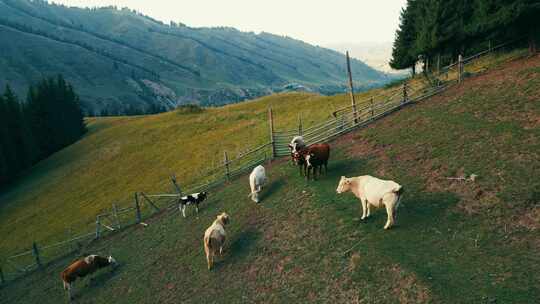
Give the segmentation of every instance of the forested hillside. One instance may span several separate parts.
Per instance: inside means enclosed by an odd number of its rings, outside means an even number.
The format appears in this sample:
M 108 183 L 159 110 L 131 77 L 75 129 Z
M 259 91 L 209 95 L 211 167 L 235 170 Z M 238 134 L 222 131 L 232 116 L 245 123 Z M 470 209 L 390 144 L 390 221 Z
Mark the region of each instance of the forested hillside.
M 297 89 L 321 93 L 344 92 L 345 67 L 343 54 L 289 38 L 263 33 L 241 32 L 233 28 L 194 28 L 178 23 L 166 24 L 126 8 L 111 7 L 90 9 L 72 8 L 40 1 L 14 0 L 0 0 L 0 87 L 9 83 L 17 93 L 24 93 L 28 85 L 46 76 L 61 74 L 72 83 L 79 93 L 84 110 L 89 114 L 123 114 L 129 111 L 149 112 L 151 107 L 170 109 L 184 103 L 198 103 L 204 105 L 219 105 L 290 89 Z M 357 87 L 361 89 L 376 86 L 386 81 L 385 76 L 357 60 L 352 60 L 352 69 Z
M 540 2 L 536 0 L 475 0 L 471 1 L 451 0 L 408 0 L 406 8 L 401 11 L 400 25 L 395 38 L 392 57 L 390 64 L 392 68 L 399 69 L 413 68 L 413 74 L 416 63 L 420 61 L 430 70 L 442 64 L 448 64 L 456 59 L 459 54 L 468 55 L 494 46 L 498 43 L 521 39 L 527 39 L 530 52 L 535 54 L 537 42 L 540 38 Z
M 4 93 L 0 97 L 0 188 L 17 178 L 22 172 L 41 160 L 46 158 L 53 153 L 71 144 L 81 137 L 87 131 L 78 97 L 71 85 L 59 74 L 56 78 L 43 79 L 37 84 L 30 86 L 27 93 L 26 102 L 21 102 L 20 98 L 16 96 L 10 87 L 6 86 Z

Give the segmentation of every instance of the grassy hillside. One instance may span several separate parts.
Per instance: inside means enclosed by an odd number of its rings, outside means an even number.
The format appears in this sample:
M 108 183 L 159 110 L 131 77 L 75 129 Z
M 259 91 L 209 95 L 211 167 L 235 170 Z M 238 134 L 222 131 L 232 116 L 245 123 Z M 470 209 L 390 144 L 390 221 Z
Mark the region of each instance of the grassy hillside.
M 0 257 L 5 257 L 29 248 L 32 241 L 46 244 L 65 239 L 70 228 L 76 234 L 93 229 L 96 215 L 108 211 L 114 202 L 121 206 L 132 205 L 133 193 L 142 191 L 152 193 L 173 192 L 168 177 L 175 173 L 181 186 L 190 185 L 200 181 L 200 175 L 223 160 L 223 151 L 227 151 L 231 156 L 268 141 L 267 108 L 271 106 L 274 111 L 276 130 L 291 129 L 296 127 L 298 115 L 302 115 L 305 127 L 328 116 L 334 110 L 349 104 L 349 98 L 344 95 L 329 97 L 300 93 L 290 93 L 271 96 L 248 102 L 217 108 L 208 108 L 200 113 L 173 112 L 149 116 L 88 119 L 89 132 L 82 139 L 32 168 L 31 172 L 11 187 L 2 190 L 0 197 L 0 235 L 6 236 L 0 239 Z M 498 64 L 510 55 L 505 54 L 501 56 L 489 57 L 476 63 L 473 70 L 482 70 Z M 357 100 L 395 90 L 391 87 L 358 94 Z
M 247 199 L 248 186 L 246 176 L 212 193 L 197 218 L 189 208 L 189 217 L 185 220 L 177 212 L 149 222 L 149 227 L 133 227 L 85 249 L 84 253 L 113 254 L 122 264 L 114 271 L 105 270 L 77 285 L 77 303 L 211 303 L 215 302 L 250 303 L 314 302 L 329 303 L 535 303 L 540 301 L 540 258 L 539 166 L 540 136 L 540 56 L 501 65 L 489 73 L 468 79 L 464 84 L 414 106 L 409 107 L 334 142 L 329 174 L 319 181 L 306 183 L 288 162 L 278 160 L 267 167 L 270 180 L 262 195 L 262 204 L 256 205 Z M 398 226 L 388 232 L 382 229 L 386 218 L 383 210 L 378 210 L 364 223 L 359 221 L 360 208 L 357 200 L 350 194 L 336 195 L 335 190 L 340 176 L 370 174 L 398 181 L 405 186 L 404 206 L 398 211 Z M 57 274 L 73 257 L 67 257 L 41 271 L 12 283 L 2 290 L 3 300 L 9 303 L 59 303 L 65 297 Z M 213 272 L 207 271 L 202 246 L 202 235 L 217 213 L 226 210 L 232 217 L 225 254 Z M 130 124 L 139 123 L 151 128 L 167 116 L 94 121 L 87 141 Z M 287 95 L 224 108 L 230 117 L 241 114 L 240 109 L 270 103 L 279 108 L 281 100 L 296 98 L 295 104 L 318 105 L 316 97 L 304 95 Z M 101 187 L 101 191 L 126 190 L 136 175 L 121 182 L 105 181 L 101 184 L 102 175 L 86 187 Z M 110 149 L 100 151 L 104 165 L 131 159 L 133 153 L 123 153 L 121 158 Z M 132 183 L 139 184 L 149 175 L 159 177 L 151 163 L 137 159 L 141 179 Z M 445 178 L 473 174 L 479 175 L 475 182 L 456 181 Z M 141 135 L 131 133 L 128 137 L 157 138 L 159 132 Z M 124 147 L 119 140 L 117 154 Z M 85 172 L 75 167 L 70 171 Z
M 85 109 L 92 114 L 106 108 L 114 113 L 122 112 L 129 105 L 137 109 L 145 109 L 156 103 L 169 108 L 177 104 L 190 103 L 200 103 L 204 105 L 220 105 L 281 91 L 289 84 L 299 84 L 314 92 L 328 93 L 343 92 L 345 71 L 343 54 L 296 40 L 267 33 L 248 33 L 229 28 L 193 28 L 183 25 L 170 26 L 128 9 L 105 8 L 95 9 L 71 8 L 39 1 L 15 0 L 0 0 L 0 37 L 0 68 L 3 72 L 0 78 L 1 88 L 7 83 L 13 86 L 20 95 L 24 96 L 28 85 L 39 80 L 45 75 L 61 73 L 80 92 Z M 367 88 L 382 84 L 388 80 L 383 75 L 358 60 L 352 60 L 352 68 L 358 87 Z

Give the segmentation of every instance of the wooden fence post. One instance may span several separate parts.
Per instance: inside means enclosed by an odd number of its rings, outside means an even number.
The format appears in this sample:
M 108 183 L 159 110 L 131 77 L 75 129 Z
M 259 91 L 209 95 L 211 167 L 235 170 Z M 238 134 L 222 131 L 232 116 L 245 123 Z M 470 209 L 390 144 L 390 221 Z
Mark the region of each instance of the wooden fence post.
M 406 81 L 403 85 L 403 91 L 402 104 L 406 103 L 408 100 L 408 90 L 407 83 Z
M 96 218 L 96 239 L 99 239 L 100 235 L 100 228 L 101 224 L 100 223 L 100 218 L 98 215 Z
M 140 207 L 138 194 L 139 193 L 135 192 L 134 197 L 135 201 L 136 219 L 136 223 L 138 224 L 142 222 Z
M 113 203 L 112 207 L 113 211 L 113 216 L 116 222 L 116 228 L 118 229 L 122 228 L 121 227 L 120 221 L 118 215 L 118 210 L 117 205 Z
M 298 122 L 299 120 L 298 127 L 298 132 L 299 136 L 302 136 L 303 132 L 302 117 L 300 113 L 299 116 Z
M 458 57 L 458 83 L 461 83 L 462 81 L 463 65 L 463 58 L 461 54 Z
M 228 155 L 226 151 L 224 151 L 224 160 L 225 176 L 227 181 L 230 181 L 230 177 L 229 162 Z
M 32 253 L 35 259 L 36 263 L 36 265 L 39 267 L 37 268 L 41 268 L 42 264 L 41 265 L 41 260 L 39 255 L 39 251 L 36 242 L 34 241 L 32 245 Z
M 349 53 L 347 50 L 346 55 L 347 69 L 349 81 L 350 96 L 351 100 L 351 105 L 353 110 L 354 120 L 354 124 L 358 124 L 357 113 L 356 102 L 355 100 L 353 83 L 351 70 Z
M 173 174 L 171 177 L 171 182 L 172 182 L 175 189 L 177 193 L 177 194 L 181 195 L 182 194 L 181 187 L 178 185 L 177 180 L 175 175 Z
M 373 119 L 374 116 L 374 99 L 375 98 L 371 97 L 370 101 L 371 111 L 371 115 Z
M 269 129 L 270 133 L 270 137 L 272 152 L 272 159 L 276 157 L 276 149 L 274 136 L 274 132 L 273 115 L 272 108 L 269 108 L 268 111 Z
M 440 74 L 440 61 L 441 57 L 440 52 L 437 57 L 437 74 Z
M 0 285 L 3 285 L 5 283 L 5 279 L 2 268 L 0 266 Z

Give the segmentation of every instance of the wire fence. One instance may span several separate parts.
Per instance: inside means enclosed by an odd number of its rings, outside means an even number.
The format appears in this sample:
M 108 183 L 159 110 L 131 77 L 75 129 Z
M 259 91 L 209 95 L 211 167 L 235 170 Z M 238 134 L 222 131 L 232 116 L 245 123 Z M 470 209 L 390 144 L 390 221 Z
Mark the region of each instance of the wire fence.
M 32 243 L 29 250 L 6 257 L 0 268 L 0 285 L 22 276 L 73 253 L 81 253 L 95 241 L 108 235 L 134 225 L 148 225 L 143 221 L 158 213 L 170 211 L 178 207 L 178 199 L 186 193 L 193 193 L 210 190 L 248 172 L 256 166 L 272 159 L 291 154 L 288 145 L 293 136 L 302 135 L 307 145 L 331 140 L 352 130 L 369 124 L 407 105 L 428 98 L 445 90 L 449 87 L 461 82 L 467 73 L 472 74 L 482 70 L 473 66 L 479 59 L 496 51 L 511 47 L 522 43 L 522 39 L 495 46 L 466 58 L 459 56 L 457 61 L 430 74 L 425 73 L 425 78 L 419 77 L 411 78 L 395 88 L 387 90 L 380 94 L 360 100 L 357 104 L 337 109 L 327 119 L 304 128 L 301 121 L 296 129 L 277 131 L 273 129 L 273 119 L 271 109 L 269 111 L 269 119 L 270 137 L 268 142 L 229 159 L 229 155 L 224 151 L 222 164 L 205 171 L 200 175 L 196 182 L 182 190 L 178 184 L 175 175 L 171 176 L 171 182 L 175 193 L 150 194 L 142 192 L 134 193 L 132 200 L 113 203 L 109 212 L 96 215 L 96 221 L 79 234 L 75 234 L 70 229 L 66 229 L 66 240 L 47 245 Z M 504 60 L 511 60 L 524 55 L 517 53 L 508 57 Z

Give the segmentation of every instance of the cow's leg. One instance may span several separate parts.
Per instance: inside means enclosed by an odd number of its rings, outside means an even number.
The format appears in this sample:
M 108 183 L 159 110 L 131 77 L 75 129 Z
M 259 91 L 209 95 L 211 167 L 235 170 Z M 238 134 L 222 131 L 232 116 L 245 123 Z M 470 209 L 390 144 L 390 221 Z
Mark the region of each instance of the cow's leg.
M 68 297 L 70 301 L 73 300 L 72 289 L 71 283 L 67 283 L 67 287 Z
M 370 215 L 371 205 L 366 199 L 366 207 L 367 211 L 366 213 L 366 217 L 367 219 Z
M 208 246 L 206 238 L 204 241 L 204 248 L 206 256 L 208 268 L 209 271 L 211 268 L 210 248 Z
M 219 252 L 221 256 L 223 253 L 223 246 L 220 246 L 220 251 Z
M 366 217 L 367 201 L 363 199 L 361 199 L 362 211 L 362 215 L 361 220 L 364 220 Z
M 208 266 L 208 270 L 212 270 L 211 269 L 213 265 L 213 254 L 211 251 L 207 257 Z
M 394 223 L 394 208 L 393 204 L 387 203 L 384 205 L 386 206 L 387 214 L 387 222 L 385 226 L 384 225 L 384 229 L 388 229 L 392 227 Z
M 199 211 L 198 204 L 197 202 L 195 206 L 196 208 L 196 212 L 198 215 Z
M 186 205 L 184 204 L 182 208 L 182 212 L 184 219 L 186 217 L 185 210 L 186 209 Z

